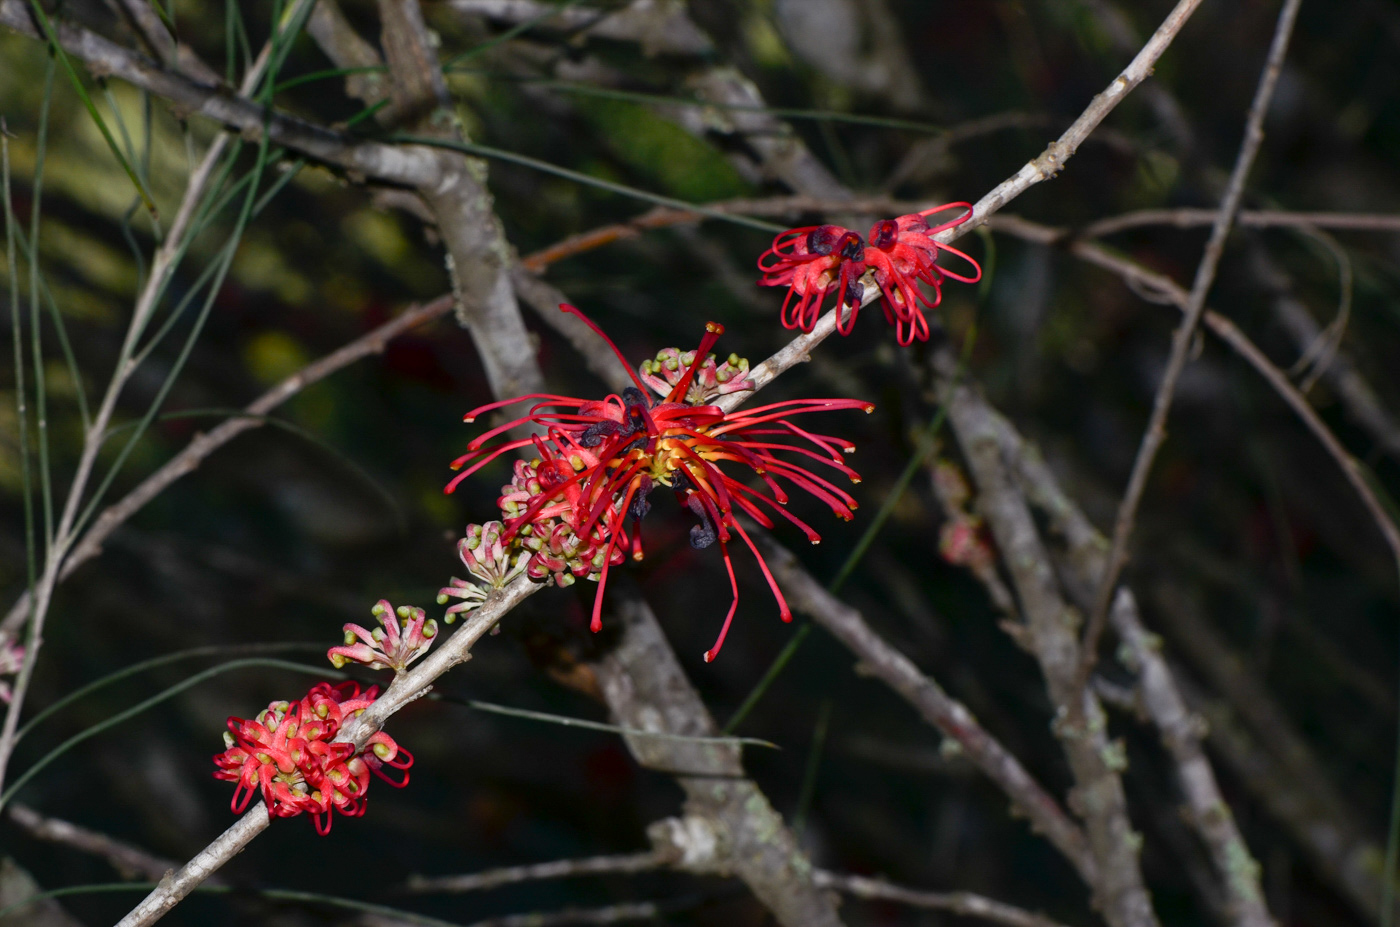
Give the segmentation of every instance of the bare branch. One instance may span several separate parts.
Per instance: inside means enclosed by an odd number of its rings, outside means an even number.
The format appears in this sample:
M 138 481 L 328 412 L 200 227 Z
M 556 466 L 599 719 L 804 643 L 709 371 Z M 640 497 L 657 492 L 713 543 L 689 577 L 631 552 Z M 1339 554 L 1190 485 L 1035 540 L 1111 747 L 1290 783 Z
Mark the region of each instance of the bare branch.
M 790 605 L 829 631 L 857 657 L 865 671 L 876 676 L 916 708 L 923 718 L 961 746 L 963 754 L 1006 793 L 1016 810 L 1027 817 L 1033 830 L 1045 836 L 1061 852 L 1091 888 L 1097 882 L 1097 866 L 1082 831 L 1007 749 L 985 730 L 963 704 L 951 698 L 935 680 L 921 672 L 915 664 L 876 633 L 859 612 L 831 594 L 802 567 L 794 555 L 765 532 L 749 529 L 755 536 Z
M 1166 437 L 1165 427 L 1179 377 L 1186 364 L 1192 340 L 1205 308 L 1205 300 L 1213 284 L 1226 241 L 1242 201 L 1245 183 L 1263 139 L 1263 123 L 1284 60 L 1301 0 L 1284 0 L 1266 63 L 1247 118 L 1242 144 L 1195 278 L 1183 319 L 1174 333 L 1171 352 L 1123 499 L 1117 514 L 1108 561 L 1084 633 L 1074 687 L 1083 690 L 1096 659 L 1098 641 L 1106 620 L 1117 579 L 1127 559 L 1127 546 L 1139 504 L 1157 452 Z M 1078 713 L 1081 702 L 1077 697 L 1070 702 L 1071 713 Z
M 891 901 L 919 908 L 948 911 L 960 915 L 1014 927 L 1064 927 L 1059 923 L 1039 914 L 1024 910 L 987 897 L 967 892 L 926 892 L 892 884 L 882 879 L 834 873 L 826 870 L 817 870 L 813 878 L 816 883 L 860 898 Z
M 691 21 L 682 7 L 653 0 L 623 6 L 608 14 L 586 7 L 567 8 L 537 0 L 449 0 L 448 6 L 459 14 L 480 16 L 508 23 L 537 22 L 540 28 L 572 32 L 581 31 L 586 35 L 609 40 L 641 43 L 646 54 L 704 55 L 713 50 L 712 42 Z
M 736 874 L 785 927 L 837 927 L 841 924 L 832 897 L 812 884 L 810 862 L 798 847 L 793 835 L 759 788 L 745 777 L 737 747 L 710 743 L 689 743 L 628 736 L 626 740 L 633 755 L 644 767 L 674 774 L 686 794 L 687 820 L 696 830 L 683 841 L 682 861 L 689 867 Z M 609 590 L 613 624 L 622 630 L 618 646 L 590 665 L 616 722 L 625 726 L 683 734 L 713 735 L 717 727 L 680 666 L 651 609 L 629 581 Z
M 437 153 L 427 148 L 362 141 L 263 107 L 221 86 L 211 86 L 168 70 L 147 57 L 64 20 L 52 20 L 64 50 L 87 64 L 92 71 L 116 77 L 174 104 L 182 113 L 202 115 L 252 138 L 261 138 L 265 126 L 270 140 L 329 165 L 385 182 L 412 187 L 431 185 L 438 177 Z M 32 18 L 32 8 L 23 0 L 0 0 L 0 24 L 33 38 L 42 37 Z
M 451 296 L 443 296 L 421 306 L 413 307 L 288 377 L 260 396 L 245 408 L 246 416 L 230 418 L 207 433 L 196 436 L 189 444 L 120 500 L 104 510 L 65 557 L 57 578 L 59 582 L 66 580 L 79 566 L 101 553 L 103 544 L 112 533 L 168 486 L 197 469 L 210 454 L 244 432 L 261 426 L 270 412 L 303 390 L 356 361 L 372 354 L 381 353 L 389 341 L 423 323 L 446 314 L 454 306 Z M 0 633 L 11 631 L 22 623 L 29 607 L 29 593 L 21 594 L 0 625 Z
M 154 881 L 162 878 L 176 866 L 175 862 L 158 857 L 142 849 L 104 834 L 57 818 L 47 817 L 22 804 L 14 803 L 9 806 L 9 815 L 14 822 L 35 838 L 63 845 L 105 859 L 126 878 L 140 876 Z M 219 881 L 215 877 L 208 880 L 214 885 Z
M 1256 228 L 1289 228 L 1306 227 L 1353 231 L 1400 232 L 1400 216 L 1392 214 L 1312 211 L 1258 210 L 1241 210 L 1236 217 L 1236 226 Z M 1099 238 L 1138 228 L 1161 226 L 1188 228 L 1212 225 L 1219 214 L 1217 210 L 1189 208 L 1140 210 L 1096 221 L 1076 231 L 1076 236 L 1086 238 Z
M 1201 745 L 1202 728 L 1197 716 L 1189 710 L 1160 651 L 1160 641 L 1143 627 L 1132 592 L 1120 587 L 1111 615 L 1115 629 L 1131 657 L 1130 667 L 1137 671 L 1140 707 L 1151 718 L 1175 764 L 1178 779 L 1190 813 L 1186 818 L 1208 848 L 1216 874 L 1225 890 L 1231 923 L 1243 927 L 1271 927 L 1275 923 L 1267 908 L 1260 883 L 1260 868 L 1238 829 Z M 1063 491 L 1036 448 L 1024 440 L 1010 422 L 992 412 L 1002 452 L 1027 499 L 1049 515 L 1052 531 L 1065 540 L 1068 562 L 1076 580 L 1068 586 L 1084 606 L 1088 606 L 1107 555 L 1108 543 Z
M 1044 676 L 1057 715 L 1055 727 L 1077 784 L 1069 805 L 1083 817 L 1099 875 L 1094 899 L 1111 926 L 1122 927 L 1157 924 L 1143 881 L 1138 860 L 1141 836 L 1133 831 L 1119 774 L 1125 761 L 1122 744 L 1109 741 L 1102 707 L 1093 691 L 1074 687 L 1079 660 L 1075 631 L 1080 617 L 1062 598 L 1054 570 L 1026 502 L 1012 481 L 1000 448 L 991 411 L 971 385 L 955 381 L 957 363 L 946 344 L 934 356 L 940 380 L 940 397 L 977 487 L 979 508 L 991 529 L 1018 596 L 1026 624 L 1026 638 Z M 1069 699 L 1082 701 L 1076 713 L 1082 721 L 1070 724 Z
M 1345 835 L 1357 832 L 1331 818 L 1331 813 L 1343 814 L 1341 802 L 1333 802 L 1326 813 L 1317 813 L 1315 798 L 1323 791 L 1316 776 L 1306 775 L 1307 788 L 1296 789 L 1297 770 L 1282 772 L 1273 768 L 1243 735 L 1234 736 L 1211 717 L 1212 740 L 1220 745 L 1222 754 L 1275 814 L 1285 821 L 1319 867 L 1362 911 L 1378 912 L 1381 892 L 1374 866 L 1364 861 L 1378 858 L 1379 848 Z M 1400 572 L 1400 533 L 1376 494 L 1361 464 L 1349 453 L 1303 396 L 1254 343 L 1229 320 L 1208 308 L 1201 317 L 1204 326 L 1250 363 L 1312 432 L 1348 479 L 1388 546 Z M 1069 248 L 1071 254 L 1119 276 L 1140 292 L 1151 292 L 1184 311 L 1190 295 L 1174 281 L 1091 242 L 1076 241 Z M 999 217 L 996 229 L 1048 245 L 1063 239 L 1066 232 L 1009 216 Z M 1068 536 L 1072 549 L 1092 550 L 1094 530 L 1087 520 L 1067 518 L 1066 509 L 1046 508 L 1062 527 L 1078 525 Z M 1268 722 L 1268 741 L 1288 745 L 1287 752 L 1301 757 L 1301 740 L 1281 736 L 1281 715 L 1273 714 Z M 1187 644 L 1201 642 L 1201 658 L 1225 651 L 1210 644 L 1211 637 L 1199 627 L 1180 637 Z M 1247 681 L 1233 664 L 1218 675 L 1219 684 L 1244 685 Z M 1162 612 L 1174 619 L 1182 613 L 1180 604 Z M 1246 697 L 1246 701 L 1262 706 L 1265 700 Z
M 463 893 L 491 889 L 520 882 L 605 874 L 630 874 L 656 869 L 667 865 L 672 861 L 667 855 L 654 851 L 560 860 L 543 863 L 494 869 L 467 875 L 429 877 L 411 876 L 407 884 L 407 890 L 416 893 Z

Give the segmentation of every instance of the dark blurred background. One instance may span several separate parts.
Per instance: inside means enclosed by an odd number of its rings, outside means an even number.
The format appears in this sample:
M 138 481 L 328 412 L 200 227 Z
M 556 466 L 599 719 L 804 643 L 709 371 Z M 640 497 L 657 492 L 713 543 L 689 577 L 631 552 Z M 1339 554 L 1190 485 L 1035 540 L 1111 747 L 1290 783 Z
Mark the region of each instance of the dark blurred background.
M 860 194 L 927 203 L 977 198 L 1043 149 L 1124 66 L 1172 5 L 977 0 L 705 0 L 652 6 L 690 24 L 690 45 L 665 16 L 630 39 L 602 28 L 619 4 L 576 3 L 593 21 L 533 22 L 528 6 L 460 1 L 423 4 L 444 60 L 471 51 L 448 75 L 464 130 L 471 140 L 691 203 L 796 192 L 734 121 L 752 111 L 695 105 L 732 68 L 838 182 Z M 149 504 L 58 590 L 28 712 L 124 666 L 189 647 L 308 641 L 285 658 L 319 666 L 345 621 L 367 624 L 376 599 L 427 607 L 460 566 L 453 549 L 465 523 L 491 518 L 504 464 L 443 495 L 449 464 L 476 431 L 461 414 L 491 398 L 470 336 L 447 315 L 308 389 L 273 413 L 296 428 L 262 427 L 238 438 Z M 1272 742 L 1219 687 L 1201 647 L 1232 663 L 1308 749 L 1372 851 L 1382 849 L 1395 766 L 1397 574 L 1380 537 L 1333 462 L 1264 381 L 1209 336 L 1181 382 L 1169 435 L 1142 506 L 1128 578 L 1172 661 L 1202 700 L 1238 720 L 1244 758 Z M 417 757 L 409 789 L 373 788 L 366 818 L 338 820 L 327 839 L 302 820 L 280 821 L 226 870 L 237 885 L 301 888 L 383 902 L 463 923 L 508 913 L 660 898 L 673 906 L 657 923 L 761 925 L 768 915 L 737 883 L 664 873 L 546 882 L 459 897 L 396 896 L 406 877 L 644 849 L 646 824 L 677 811 L 681 793 L 669 777 L 639 769 L 618 737 L 420 701 L 389 728 Z M 1098 922 L 1072 869 L 911 711 L 821 630 L 811 635 L 739 729 L 782 748 L 746 750 L 746 766 L 819 865 L 928 889 L 977 891 L 1076 925 Z M 939 317 L 958 346 L 975 334 L 968 372 L 1044 454 L 1099 529 L 1110 529 L 1179 316 L 1060 249 L 997 232 L 961 242 L 988 270 L 983 286 L 947 286 Z M 249 224 L 207 324 L 162 411 L 226 410 L 450 284 L 437 235 L 398 200 L 311 164 Z M 1273 29 L 1278 3 L 1204 3 L 1154 71 L 1058 175 L 1009 207 L 1047 226 L 1076 227 L 1133 210 L 1217 205 Z M 1400 240 L 1394 231 L 1310 231 L 1243 227 L 1232 236 L 1211 302 L 1289 370 L 1310 342 L 1296 311 L 1324 330 L 1349 301 L 1337 359 L 1366 384 L 1380 414 L 1366 423 L 1327 373 L 1308 396 L 1381 488 L 1397 488 Z M 1305 3 L 1246 194 L 1246 209 L 1400 212 L 1400 6 L 1386 0 Z M 937 554 L 943 511 L 921 471 L 840 594 L 963 702 L 1058 795 L 1070 786 L 1038 668 L 997 626 L 1002 617 L 974 577 Z M 258 667 L 223 674 L 73 749 L 26 786 L 18 801 L 178 860 L 186 859 L 231 822 L 229 785 L 210 778 L 225 719 L 301 693 L 314 677 Z M 73 382 L 45 322 L 51 468 L 61 493 L 80 445 L 76 390 L 95 404 L 115 359 L 152 234 L 127 181 L 61 69 L 52 90 L 38 242 L 41 266 L 85 381 Z M 646 233 L 558 261 L 546 276 L 639 362 L 663 347 L 693 348 L 709 319 L 728 328 L 717 350 L 759 361 L 789 340 L 776 321 L 782 293 L 754 286 L 766 232 L 708 220 Z M 792 505 L 824 538 L 811 548 L 794 529 L 777 532 L 819 579 L 835 575 L 895 482 L 935 410 L 924 345 L 898 349 L 872 305 L 858 327 L 769 388 L 774 398 L 841 394 L 875 401 L 874 416 L 827 414 L 819 427 L 855 440 L 861 512 L 847 525 L 804 498 Z M 704 665 L 729 589 L 718 553 L 688 548 L 689 518 L 664 499 L 646 523 L 647 560 L 629 567 L 714 716 L 728 719 L 791 637 L 750 557 L 738 556 L 740 611 L 720 660 Z M 535 595 L 438 688 L 441 694 L 603 721 L 606 709 L 562 680 L 553 649 L 583 648 L 593 584 Z M 1166 924 L 1210 922 L 1201 850 L 1181 820 L 1177 787 L 1154 734 L 1127 711 L 1111 717 L 1129 747 L 1128 791 L 1152 895 Z M 1281 924 L 1341 926 L 1361 917 L 1247 775 L 1227 759 L 1216 767 Z M 508 239 L 521 255 L 652 207 L 644 200 L 495 159 L 488 180 Z M 153 194 L 167 211 L 214 129 L 124 85 L 85 79 L 98 106 L 148 141 Z M 38 41 L 0 34 L 0 110 L 8 126 L 14 212 L 29 221 L 47 52 Z M 68 737 L 219 660 L 208 656 L 150 670 L 56 714 L 20 746 L 10 778 Z M 0 358 L 0 580 L 7 608 L 27 583 L 12 364 Z M 247 896 L 194 897 L 166 918 L 172 924 L 348 922 L 347 913 Z M 109 865 L 4 823 L 0 845 L 45 888 L 115 880 Z M 1208 230 L 1148 225 L 1104 239 L 1123 254 L 1188 286 Z M 220 418 L 209 413 L 157 421 L 121 468 L 110 502 Z M 604 392 L 562 337 L 527 311 L 551 389 L 584 397 Z M 278 92 L 277 105 L 329 125 L 362 109 L 332 74 Z M 175 7 L 179 36 L 224 73 L 226 8 L 195 2 Z M 121 397 L 117 423 L 141 417 L 175 359 L 183 319 Z M 852 900 L 842 907 L 851 924 L 962 924 L 955 916 Z M 198 238 L 172 289 L 191 288 L 228 237 L 227 220 Z M 84 924 L 116 920 L 137 894 L 65 899 Z M 287 58 L 282 81 L 333 67 L 305 36 Z M 366 37 L 378 32 L 373 3 L 346 0 L 341 8 Z M 266 8 L 239 5 L 255 49 L 269 32 Z M 106 6 L 70 10 L 122 40 Z M 800 804 L 807 769 L 817 770 L 808 807 Z M 12 329 L 7 275 L 0 325 Z M 1107 680 L 1129 678 L 1106 657 Z

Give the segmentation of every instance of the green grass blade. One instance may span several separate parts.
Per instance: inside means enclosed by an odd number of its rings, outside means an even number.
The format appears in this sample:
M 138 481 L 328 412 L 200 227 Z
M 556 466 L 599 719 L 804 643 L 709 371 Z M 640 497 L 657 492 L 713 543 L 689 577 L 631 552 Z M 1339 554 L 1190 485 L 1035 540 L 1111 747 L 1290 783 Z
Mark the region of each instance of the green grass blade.
M 651 105 L 696 107 L 722 111 L 762 113 L 782 118 L 905 130 L 933 135 L 942 135 L 948 131 L 945 127 L 922 122 L 887 117 L 867 116 L 830 110 L 774 107 L 760 105 L 713 102 L 687 97 L 600 87 L 590 84 L 481 69 L 463 68 L 451 68 L 456 72 L 476 75 L 499 81 L 527 83 L 566 93 Z
M 256 162 L 251 170 L 254 180 L 248 187 L 241 210 L 227 244 L 215 264 L 217 271 L 203 304 L 179 352 L 135 432 L 120 451 L 73 528 L 72 536 L 76 537 L 101 504 L 104 496 L 142 435 L 156 416 L 188 359 L 208 317 L 223 281 L 231 265 L 244 230 L 250 219 L 260 179 L 267 163 L 268 147 L 267 134 L 263 133 Z
M 49 456 L 46 373 L 42 349 L 42 333 L 40 323 L 39 242 L 49 123 L 54 86 L 55 69 L 52 57 L 46 63 L 45 76 L 36 141 L 36 157 L 32 186 L 29 240 L 32 244 L 29 265 L 31 362 L 33 366 L 35 432 L 44 544 L 47 551 L 51 551 L 54 543 L 54 515 L 51 466 Z
M 480 43 L 448 60 L 443 66 L 444 71 L 453 68 L 460 62 L 472 58 L 529 30 L 547 21 L 562 12 L 578 4 L 582 0 L 566 0 L 555 8 L 545 13 L 517 24 L 499 35 Z
M 153 221 L 158 222 L 159 212 L 146 186 L 123 155 L 112 134 L 84 86 L 75 66 L 59 42 L 55 29 L 38 0 L 30 0 L 30 4 L 52 50 L 63 65 L 75 90 L 103 137 L 112 153 L 135 187 Z
M 732 734 L 751 712 L 796 653 L 803 642 L 811 632 L 811 623 L 805 620 L 793 634 L 758 683 L 726 723 L 720 731 L 724 734 Z
M 946 407 L 940 407 L 935 413 L 920 440 L 920 444 L 882 503 L 881 507 L 827 588 L 833 594 L 837 593 L 855 569 L 894 510 L 913 478 L 924 465 L 936 446 L 935 439 L 946 418 Z M 795 633 L 758 683 L 723 728 L 723 733 L 730 733 L 747 717 L 792 658 L 810 631 L 810 624 L 804 623 Z M 970 357 L 976 338 L 975 325 L 965 340 L 955 379 L 960 377 Z
M 805 829 L 806 818 L 815 795 L 816 785 L 834 701 L 828 697 L 822 701 L 814 729 L 812 741 L 806 762 L 797 805 L 792 818 L 792 827 L 795 835 L 800 839 Z
M 278 94 L 295 87 L 323 80 L 347 77 L 361 74 L 378 73 L 383 73 L 387 71 L 386 67 L 382 65 L 344 68 L 334 68 L 307 73 L 277 84 L 273 88 L 273 93 Z
M 0 169 L 2 173 L 7 265 L 10 287 L 10 302 L 14 366 L 16 381 L 16 407 L 20 464 L 28 588 L 32 591 L 37 585 L 37 556 L 32 478 L 29 467 L 28 424 L 22 322 L 19 294 L 19 269 L 17 261 L 16 239 L 19 231 L 13 208 L 8 140 L 9 132 L 0 116 Z
M 253 667 L 271 667 L 329 678 L 342 679 L 344 675 L 328 668 L 324 669 L 272 658 L 254 657 L 230 661 L 200 672 L 173 685 L 127 709 L 68 738 L 32 765 L 0 795 L 0 810 L 4 807 L 23 786 L 41 771 L 74 747 L 122 723 L 135 717 L 204 681 L 237 669 Z
M 288 420 L 271 416 L 252 415 L 242 409 L 212 407 L 159 414 L 155 420 L 160 422 L 194 418 L 217 417 L 227 419 L 245 419 L 285 431 L 322 450 L 359 480 L 379 498 L 394 517 L 397 529 L 401 535 L 407 532 L 407 514 L 390 489 L 348 454 L 325 438 Z M 130 422 L 108 430 L 103 441 L 118 434 L 138 427 L 139 422 Z
M 66 695 L 36 714 L 18 730 L 15 736 L 16 743 L 23 739 L 28 733 L 46 719 L 74 702 L 119 682 L 156 668 L 185 660 L 211 656 L 226 656 L 239 653 L 269 653 L 302 651 L 319 652 L 327 649 L 324 645 L 310 642 L 290 642 L 241 645 L 219 645 L 188 649 L 145 660 L 109 674 L 82 686 Z
M 38 283 L 43 300 L 51 317 L 57 339 L 74 383 L 76 391 L 75 399 L 85 432 L 90 425 L 90 415 L 81 370 L 73 350 L 61 312 L 42 269 L 38 275 Z M 21 228 L 16 227 L 13 231 L 15 244 L 26 261 L 36 260 L 30 243 Z
M 692 203 L 596 177 L 528 156 L 484 145 L 446 139 L 397 134 L 392 137 L 392 141 L 444 148 L 517 164 L 597 188 L 654 204 L 695 213 L 714 219 L 771 233 L 782 233 L 786 227 L 745 216 L 712 210 L 701 204 Z
M 433 694 L 431 698 L 489 713 L 570 727 L 613 733 L 636 737 L 645 737 L 680 742 L 708 743 L 757 746 L 772 749 L 781 749 L 778 745 L 766 740 L 750 737 L 687 735 L 667 733 L 614 725 L 573 717 L 524 709 L 476 700 Z

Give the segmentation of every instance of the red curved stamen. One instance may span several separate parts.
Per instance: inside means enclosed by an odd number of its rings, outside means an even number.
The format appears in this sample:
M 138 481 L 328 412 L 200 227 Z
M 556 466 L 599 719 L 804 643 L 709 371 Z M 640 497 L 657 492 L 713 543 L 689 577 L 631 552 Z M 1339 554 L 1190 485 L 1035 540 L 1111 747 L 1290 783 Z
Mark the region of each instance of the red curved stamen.
M 577 316 L 582 321 L 607 344 L 624 368 L 639 390 L 646 394 L 647 388 L 638 377 L 632 366 L 622 354 L 613 341 L 590 319 L 577 308 L 567 303 L 560 303 L 561 311 Z

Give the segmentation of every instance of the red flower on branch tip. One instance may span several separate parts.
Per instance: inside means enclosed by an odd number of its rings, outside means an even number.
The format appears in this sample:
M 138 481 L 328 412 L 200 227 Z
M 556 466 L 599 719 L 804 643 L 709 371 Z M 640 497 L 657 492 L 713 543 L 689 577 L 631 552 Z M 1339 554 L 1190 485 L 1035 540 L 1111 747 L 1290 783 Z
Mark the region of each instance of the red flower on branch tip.
M 408 784 L 413 756 L 382 731 L 371 736 L 359 752 L 353 744 L 333 740 L 346 720 L 364 711 L 378 697 L 377 685 L 362 692 L 354 681 L 335 685 L 322 681 L 296 702 L 273 702 L 253 720 L 230 717 L 224 739 L 226 750 L 214 756 L 216 779 L 238 783 L 229 807 L 240 815 L 259 791 L 271 817 L 291 817 L 306 812 L 312 815 L 318 833 L 324 835 L 330 832 L 334 810 L 351 817 L 364 815 L 370 773 L 399 788 Z M 382 771 L 385 766 L 405 771 L 401 781 L 393 781 Z
M 867 240 L 850 230 L 834 225 L 802 227 L 782 232 L 759 258 L 760 285 L 789 287 L 781 315 L 783 327 L 811 332 L 821 314 L 826 297 L 835 292 L 837 308 L 849 307 L 849 314 L 837 317 L 837 330 L 844 335 L 850 334 L 861 306 L 867 278 L 880 290 L 886 320 L 895 326 L 897 341 L 903 345 L 928 338 L 928 325 L 922 309 L 936 307 L 941 300 L 941 285 L 945 278 L 973 284 L 982 278 L 980 265 L 964 252 L 938 241 L 935 236 L 968 220 L 974 212 L 970 204 L 957 201 L 873 224 Z M 940 252 L 948 252 L 969 263 L 972 273 L 957 273 L 936 263 Z M 927 216 L 953 208 L 965 210 L 954 219 L 930 227 Z M 934 291 L 931 298 L 917 286 L 922 281 Z
M 730 413 L 708 402 L 720 393 L 752 388 L 745 361 L 734 356 L 718 367 L 709 353 L 724 327 L 712 321 L 695 352 L 662 351 L 635 375 L 612 341 L 575 307 L 562 305 L 606 340 L 636 384 L 599 401 L 542 393 L 489 404 L 467 413 L 466 420 L 520 402 L 536 400 L 525 415 L 491 429 L 471 441 L 453 467 L 463 471 L 446 486 L 449 493 L 467 477 L 505 453 L 533 447 L 535 459 L 515 462 L 515 479 L 500 499 L 506 541 L 516 538 L 531 552 L 527 573 L 534 579 L 552 578 L 562 586 L 582 577 L 599 582 L 590 628 L 600 631 L 603 596 L 609 569 L 626 558 L 643 559 L 639 525 L 651 508 L 648 495 L 658 488 L 670 489 L 698 521 L 689 534 L 692 547 L 702 550 L 718 542 L 734 596 L 715 644 L 704 656 L 708 662 L 720 651 L 737 607 L 738 593 L 728 546 L 736 534 L 754 554 L 787 622 L 791 612 L 758 549 L 735 516 L 742 513 L 771 529 L 774 513 L 798 526 L 814 544 L 821 539 L 813 529 L 787 511 L 783 481 L 825 502 L 837 516 L 849 520 L 856 506 L 855 498 L 808 468 L 813 460 L 859 483 L 859 476 L 841 459 L 855 447 L 843 439 L 809 432 L 791 421 L 796 415 L 828 409 L 874 409 L 869 403 L 850 399 L 794 399 Z M 526 423 L 545 430 L 545 436 L 489 442 Z M 720 467 L 743 467 L 762 481 L 763 490 L 753 489 Z M 778 454 L 797 455 L 796 462 Z
M 371 609 L 380 626 L 371 631 L 352 622 L 343 625 L 345 645 L 329 648 L 327 655 L 334 667 L 339 669 L 349 662 L 361 663 L 372 668 L 388 668 L 400 673 L 412 662 L 426 653 L 437 635 L 437 621 L 426 618 L 423 609 L 404 606 L 396 609 L 386 600 L 381 600 Z

